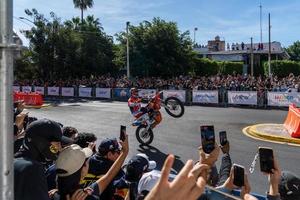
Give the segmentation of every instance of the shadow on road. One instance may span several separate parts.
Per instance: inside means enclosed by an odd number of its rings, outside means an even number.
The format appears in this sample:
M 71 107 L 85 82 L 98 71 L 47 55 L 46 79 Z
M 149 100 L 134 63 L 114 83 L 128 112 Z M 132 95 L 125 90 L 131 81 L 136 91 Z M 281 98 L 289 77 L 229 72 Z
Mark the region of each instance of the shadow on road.
M 139 152 L 144 153 L 148 156 L 150 160 L 152 160 L 156 161 L 157 165 L 156 169 L 159 170 L 161 170 L 162 167 L 166 158 L 167 158 L 168 154 L 166 154 L 162 152 L 158 149 L 157 148 L 150 145 L 139 145 L 140 149 L 138 149 Z M 184 165 L 185 164 L 181 161 L 179 156 L 175 155 L 175 160 L 172 168 L 176 174 L 179 172 Z

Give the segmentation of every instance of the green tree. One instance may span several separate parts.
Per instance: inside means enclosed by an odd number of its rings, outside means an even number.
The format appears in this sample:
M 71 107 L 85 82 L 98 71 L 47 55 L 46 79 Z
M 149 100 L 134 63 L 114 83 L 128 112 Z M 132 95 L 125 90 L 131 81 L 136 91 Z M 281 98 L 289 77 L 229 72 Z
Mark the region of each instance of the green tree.
M 300 41 L 297 41 L 293 43 L 294 44 L 290 46 L 286 49 L 289 55 L 290 55 L 290 59 L 294 61 L 300 61 Z
M 73 0 L 73 3 L 75 8 L 79 8 L 81 11 L 81 22 L 83 22 L 83 11 L 86 10 L 88 9 L 86 8 L 92 8 L 94 4 L 93 0 Z
M 151 22 L 145 21 L 136 26 L 130 26 L 129 28 L 130 32 L 128 37 L 130 45 L 130 70 L 132 75 L 137 76 L 173 76 L 188 73 L 190 65 L 192 61 L 192 43 L 188 32 L 180 33 L 176 23 L 172 22 L 167 22 L 159 18 L 154 18 Z M 126 53 L 126 32 L 122 32 L 116 35 L 120 45 L 117 49 L 121 52 L 115 52 L 116 58 L 113 60 L 123 65 L 125 63 Z

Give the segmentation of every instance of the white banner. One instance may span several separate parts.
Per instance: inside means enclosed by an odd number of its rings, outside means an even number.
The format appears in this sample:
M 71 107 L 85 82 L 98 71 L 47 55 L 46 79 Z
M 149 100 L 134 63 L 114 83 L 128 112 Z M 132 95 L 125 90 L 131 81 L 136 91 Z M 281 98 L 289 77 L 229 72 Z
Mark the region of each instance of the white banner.
M 228 91 L 228 103 L 230 104 L 234 104 L 251 105 L 257 105 L 257 92 L 247 91 Z
M 22 92 L 30 93 L 32 91 L 32 87 L 30 86 L 22 86 Z
M 16 92 L 20 92 L 20 86 L 13 86 L 13 91 Z
M 79 88 L 79 97 L 91 97 L 91 94 L 92 88 Z
M 296 93 L 280 92 L 268 92 L 268 105 L 271 106 L 283 106 L 287 107 L 291 104 L 294 103 L 298 108 L 300 105 L 300 93 Z
M 139 89 L 138 94 L 139 97 L 144 98 L 149 98 L 153 97 L 156 93 L 156 90 L 154 89 Z
M 163 99 L 165 99 L 169 97 L 173 96 L 179 99 L 180 101 L 185 102 L 186 96 L 186 91 L 184 90 L 164 90 L 163 93 Z
M 44 87 L 35 86 L 34 88 L 35 92 L 40 94 L 43 95 L 44 95 Z
M 218 102 L 218 91 L 195 91 L 197 90 L 193 91 L 193 98 L 192 102 L 195 103 L 212 103 L 217 104 Z
M 61 88 L 62 90 L 62 96 L 73 97 L 74 95 L 74 88 L 70 87 L 63 87 Z
M 59 87 L 48 87 L 48 95 L 55 96 L 59 96 Z
M 101 98 L 105 98 L 110 99 L 111 97 L 111 88 L 96 88 L 96 97 Z

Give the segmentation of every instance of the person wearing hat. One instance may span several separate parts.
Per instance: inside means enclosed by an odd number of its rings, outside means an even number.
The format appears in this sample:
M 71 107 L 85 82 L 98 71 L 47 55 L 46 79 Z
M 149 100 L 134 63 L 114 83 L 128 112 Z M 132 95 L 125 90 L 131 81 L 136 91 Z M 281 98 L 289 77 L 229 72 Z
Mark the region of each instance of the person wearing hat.
M 49 199 L 48 194 L 46 178 L 44 172 L 44 168 L 43 164 L 48 161 L 52 161 L 57 159 L 58 153 L 61 148 L 61 142 L 65 139 L 62 135 L 62 130 L 58 123 L 54 121 L 46 119 L 42 119 L 34 122 L 29 125 L 25 131 L 25 135 L 24 139 L 23 144 L 19 150 L 15 155 L 14 164 L 14 182 L 15 200 L 40 200 Z
M 80 183 L 86 186 L 87 186 L 98 180 L 100 177 L 107 173 L 107 172 L 111 167 L 119 156 L 120 154 L 120 146 L 118 140 L 115 138 L 109 138 L 102 140 L 99 146 L 98 147 L 98 152 L 91 157 L 89 161 L 89 170 L 83 181 Z M 106 190 L 102 192 L 101 196 L 101 199 L 112 199 L 114 188 L 113 182 L 116 180 L 120 179 L 124 174 L 123 170 L 121 168 L 120 170 L 113 180 L 106 189 Z
M 128 154 L 129 149 L 128 142 L 128 136 L 126 135 L 125 141 L 120 143 L 122 147 L 121 151 L 118 157 L 108 171 L 108 172 L 98 179 L 93 183 L 87 187 L 80 185 L 80 181 L 84 179 L 88 172 L 89 168 L 89 158 L 92 154 L 91 149 L 87 148 L 82 148 L 75 144 L 65 148 L 60 154 L 56 162 L 57 173 L 58 177 L 57 181 L 58 185 L 58 193 L 54 195 L 54 200 L 77 199 L 77 197 L 81 199 L 90 200 L 94 200 L 99 199 L 100 194 L 104 191 L 109 184 L 117 174 L 121 168 Z
M 145 154 L 141 153 L 132 157 L 128 162 L 126 166 L 126 169 L 125 176 L 116 183 L 116 192 L 115 196 L 118 196 L 114 199 L 124 199 L 126 196 L 129 188 L 129 191 L 130 199 L 136 199 L 138 190 L 138 184 L 140 180 L 144 173 L 152 171 L 156 166 L 156 162 L 151 160 L 149 160 L 148 156 Z M 122 191 L 124 192 L 119 192 Z

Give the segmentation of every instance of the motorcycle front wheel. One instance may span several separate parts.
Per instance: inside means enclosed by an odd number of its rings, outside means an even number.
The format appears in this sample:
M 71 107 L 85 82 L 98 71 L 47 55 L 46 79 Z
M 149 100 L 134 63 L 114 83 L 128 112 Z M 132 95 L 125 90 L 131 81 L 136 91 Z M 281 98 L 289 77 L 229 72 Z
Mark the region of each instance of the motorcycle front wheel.
M 174 97 L 169 97 L 167 98 L 166 98 L 164 103 L 164 107 L 167 113 L 171 116 L 175 118 L 180 118 L 184 113 L 184 106 L 183 104 L 178 98 Z
M 136 137 L 139 143 L 144 145 L 148 145 L 151 144 L 154 138 L 154 136 L 153 132 L 151 128 L 148 129 L 148 132 L 147 130 L 147 126 L 145 125 L 141 125 L 137 127 L 136 132 Z

